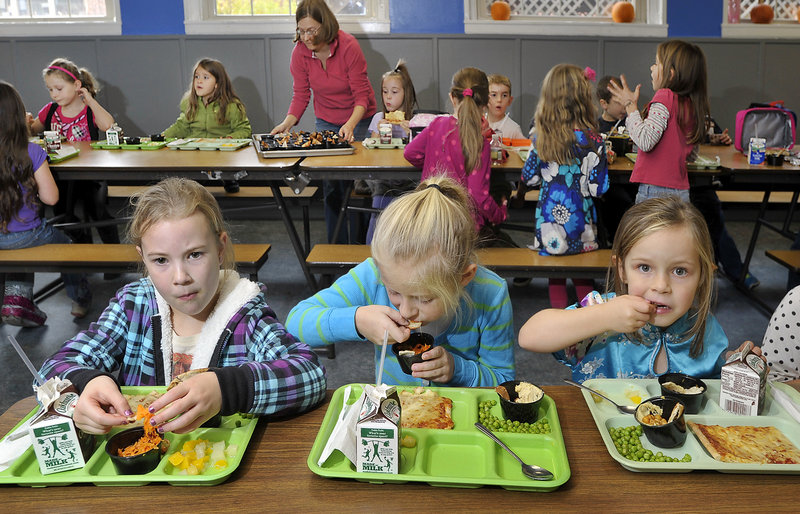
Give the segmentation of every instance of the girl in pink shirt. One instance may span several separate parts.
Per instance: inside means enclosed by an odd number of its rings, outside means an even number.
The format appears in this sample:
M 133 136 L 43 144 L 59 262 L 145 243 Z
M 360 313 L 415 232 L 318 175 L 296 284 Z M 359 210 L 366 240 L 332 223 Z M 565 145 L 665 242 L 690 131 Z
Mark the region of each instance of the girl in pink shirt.
M 487 108 L 489 91 L 488 78 L 482 70 L 467 67 L 454 74 L 449 95 L 455 115 L 438 117 L 405 147 L 404 156 L 412 165 L 422 168 L 422 180 L 444 173 L 467 187 L 476 209 L 473 213 L 478 231 L 486 224 L 497 225 L 504 221 L 507 213 L 505 199 L 500 206 L 490 195 L 491 158 L 489 142 L 483 137 L 483 125 L 485 121 L 482 114 Z
M 608 87 L 613 97 L 625 107 L 627 114 L 626 127 L 639 151 L 630 182 L 640 183 L 636 203 L 649 198 L 675 195 L 689 203 L 689 185 L 686 161 L 694 149 L 705 137 L 705 120 L 710 111 L 707 90 L 707 72 L 705 55 L 698 46 L 681 40 L 668 40 L 658 45 L 655 63 L 651 67 L 652 86 L 656 94 L 640 115 L 637 105 L 641 84 L 633 90 L 629 90 L 625 77 L 621 75 L 621 86 L 612 80 Z

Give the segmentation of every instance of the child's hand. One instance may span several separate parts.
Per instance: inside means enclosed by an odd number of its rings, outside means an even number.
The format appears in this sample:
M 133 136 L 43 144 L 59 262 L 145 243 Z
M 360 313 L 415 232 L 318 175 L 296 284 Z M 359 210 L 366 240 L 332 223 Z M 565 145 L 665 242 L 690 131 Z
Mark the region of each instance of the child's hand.
M 710 134 L 709 139 L 709 144 L 720 145 L 730 145 L 732 142 L 728 132 L 727 127 L 722 133 L 716 134 Z
M 92 97 L 91 93 L 89 93 L 88 89 L 84 87 L 80 87 L 82 88 L 78 91 L 78 93 L 82 100 L 84 104 L 88 103 L 88 99 Z
M 625 76 L 620 75 L 621 85 L 612 80 L 609 84 L 608 89 L 611 93 L 613 99 L 619 101 L 625 108 L 628 113 L 638 109 L 637 104 L 640 92 L 641 84 L 638 84 L 634 90 L 629 89 Z
M 127 417 L 132 415 L 131 408 L 114 381 L 109 376 L 101 375 L 88 382 L 80 395 L 73 414 L 73 420 L 78 428 L 88 433 L 95 434 L 103 434 L 107 433 L 116 426 L 127 424 Z
M 610 313 L 609 320 L 609 329 L 621 333 L 628 333 L 636 331 L 652 320 L 656 307 L 647 300 L 641 297 L 629 295 L 616 296 L 600 306 L 608 308 Z
M 150 412 L 156 413 L 150 423 L 159 427 L 159 432 L 187 433 L 197 428 L 220 411 L 222 403 L 222 396 L 219 383 L 215 373 L 210 371 L 197 374 L 167 392 L 149 406 Z M 158 412 L 163 408 L 163 412 Z
M 377 345 L 382 345 L 384 334 L 388 329 L 388 341 L 390 344 L 404 341 L 410 336 L 410 329 L 407 328 L 407 321 L 398 311 L 387 306 L 377 305 L 369 305 L 360 307 L 356 310 L 355 321 L 357 331 L 365 338 Z
M 28 112 L 25 113 L 26 119 L 26 123 L 30 129 L 33 124 L 34 120 L 32 113 Z
M 426 379 L 433 382 L 446 383 L 452 379 L 454 370 L 454 364 L 452 355 L 439 345 L 421 354 L 424 362 L 412 364 L 412 375 L 416 378 Z

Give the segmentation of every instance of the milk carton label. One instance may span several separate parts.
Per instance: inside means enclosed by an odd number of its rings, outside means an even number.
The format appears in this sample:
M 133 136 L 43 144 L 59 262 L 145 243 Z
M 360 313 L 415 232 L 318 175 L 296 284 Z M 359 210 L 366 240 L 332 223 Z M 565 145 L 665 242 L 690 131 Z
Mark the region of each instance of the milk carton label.
M 748 350 L 733 354 L 722 368 L 720 378 L 720 406 L 725 410 L 734 414 L 743 415 L 759 415 L 763 409 L 766 390 L 766 381 L 767 369 L 762 359 Z
M 41 471 L 43 475 L 85 467 L 85 463 L 78 438 L 70 418 L 57 415 L 50 415 L 40 420 L 30 427 L 29 432 Z
M 106 143 L 109 145 L 119 145 L 120 141 L 119 136 L 120 134 L 118 130 L 112 128 L 106 131 Z
M 399 469 L 399 425 L 401 413 L 400 401 L 393 386 L 385 391 L 368 391 L 361 410 L 357 424 L 358 452 L 356 462 L 356 471 L 361 472 L 397 474 Z
M 762 138 L 754 138 L 756 137 L 750 139 L 748 158 L 749 164 L 754 165 L 764 164 L 765 159 L 766 143 L 766 139 Z

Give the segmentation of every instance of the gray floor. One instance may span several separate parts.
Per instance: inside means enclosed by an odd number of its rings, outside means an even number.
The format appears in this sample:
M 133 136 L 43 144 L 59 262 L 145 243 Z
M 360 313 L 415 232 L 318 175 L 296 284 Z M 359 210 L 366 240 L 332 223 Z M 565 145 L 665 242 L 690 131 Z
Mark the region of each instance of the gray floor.
M 50 316 L 45 326 L 30 330 L 0 324 L 0 360 L 3 364 L 0 374 L 0 413 L 16 401 L 31 394 L 31 376 L 8 341 L 6 335 L 14 335 L 35 365 L 39 365 L 67 339 L 96 319 L 115 290 L 137 276 L 129 275 L 106 282 L 101 275 L 93 275 L 88 278 L 95 292 L 95 301 L 88 318 L 75 323 L 69 314 L 70 302 L 63 291 L 41 303 L 40 307 Z M 272 244 L 271 255 L 258 277 L 269 287 L 269 302 L 282 321 L 294 305 L 312 293 L 307 287 L 283 226 L 273 208 L 234 214 L 261 221 L 233 220 L 230 224 L 234 240 L 238 242 L 268 242 Z M 733 346 L 749 339 L 760 343 L 768 321 L 767 317 L 725 279 L 717 278 L 718 293 L 715 311 Z M 371 349 L 364 348 L 364 343 L 339 343 L 335 360 L 321 358 L 327 370 L 329 388 L 337 388 L 345 383 L 374 381 Z M 774 307 L 785 292 L 786 270 L 764 256 L 764 249 L 788 248 L 789 241 L 769 231 L 762 231 L 751 270 L 762 281 L 756 295 Z M 549 355 L 535 354 L 516 348 L 517 377 L 544 385 L 558 383 L 570 373 Z M 516 330 L 535 312 L 548 306 L 546 279 L 537 279 L 526 288 L 511 288 Z M 754 219 L 752 213 L 729 212 L 727 227 L 743 251 L 752 231 L 752 223 L 744 220 Z M 324 229 L 318 206 L 312 210 L 312 241 L 324 241 Z M 519 221 L 530 220 L 532 211 L 512 211 L 512 218 Z M 37 286 L 50 282 L 56 275 L 42 274 L 36 277 Z M 515 232 L 514 236 L 520 244 L 530 239 L 531 235 Z M 302 230 L 299 207 L 294 206 L 298 230 Z

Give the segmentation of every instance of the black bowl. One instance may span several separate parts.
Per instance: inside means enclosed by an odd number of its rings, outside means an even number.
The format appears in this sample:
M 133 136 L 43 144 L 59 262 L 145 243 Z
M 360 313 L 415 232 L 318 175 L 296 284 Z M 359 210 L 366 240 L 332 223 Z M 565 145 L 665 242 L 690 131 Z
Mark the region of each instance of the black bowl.
M 623 156 L 627 153 L 632 152 L 633 143 L 630 137 L 626 136 L 609 136 L 607 140 L 611 141 L 612 148 L 614 152 L 617 156 Z
M 538 407 L 544 397 L 543 391 L 542 396 L 537 400 L 533 402 L 521 403 L 515 402 L 519 397 L 515 387 L 523 381 L 514 380 L 502 383 L 499 387 L 504 388 L 507 392 L 510 400 L 506 400 L 503 395 L 498 394 L 502 410 L 505 418 L 512 421 L 518 421 L 521 423 L 533 423 L 537 421 L 538 417 Z
M 648 440 L 654 445 L 663 448 L 673 448 L 683 445 L 687 436 L 684 414 L 683 412 L 673 421 L 663 425 L 656 426 L 645 424 L 640 420 L 639 409 L 646 403 L 650 402 L 662 408 L 664 419 L 668 420 L 676 404 L 684 405 L 681 401 L 674 397 L 662 396 L 658 396 L 646 400 L 639 404 L 635 416 Z
M 141 143 L 141 141 L 140 137 L 124 137 L 123 140 L 124 140 L 124 144 L 133 145 L 137 145 Z
M 667 373 L 658 377 L 658 381 L 661 387 L 661 394 L 665 396 L 670 396 L 679 399 L 685 406 L 687 414 L 697 414 L 701 409 L 704 395 L 707 390 L 706 384 L 700 379 L 681 373 Z M 702 387 L 703 391 L 698 393 L 688 394 L 673 391 L 663 386 L 666 382 L 670 382 L 687 389 L 696 386 Z
M 161 142 L 165 141 L 165 136 L 161 134 L 152 134 L 150 137 L 152 142 Z
M 784 162 L 784 154 L 771 154 L 767 153 L 766 158 L 767 164 L 773 166 L 782 166 Z
M 403 372 L 409 375 L 413 374 L 411 367 L 414 363 L 423 362 L 422 353 L 409 356 L 401 356 L 398 352 L 405 350 L 412 350 L 418 344 L 428 344 L 432 347 L 435 346 L 433 336 L 424 333 L 412 332 L 410 336 L 406 341 L 392 345 L 392 350 L 397 358 Z
M 144 435 L 144 427 L 139 427 L 122 431 L 114 435 L 107 441 L 105 449 L 113 464 L 118 474 L 124 475 L 145 474 L 150 472 L 157 467 L 161 458 L 161 452 L 159 447 L 155 448 L 145 453 L 130 457 L 122 457 L 118 455 L 118 450 L 126 447 L 134 443 Z

